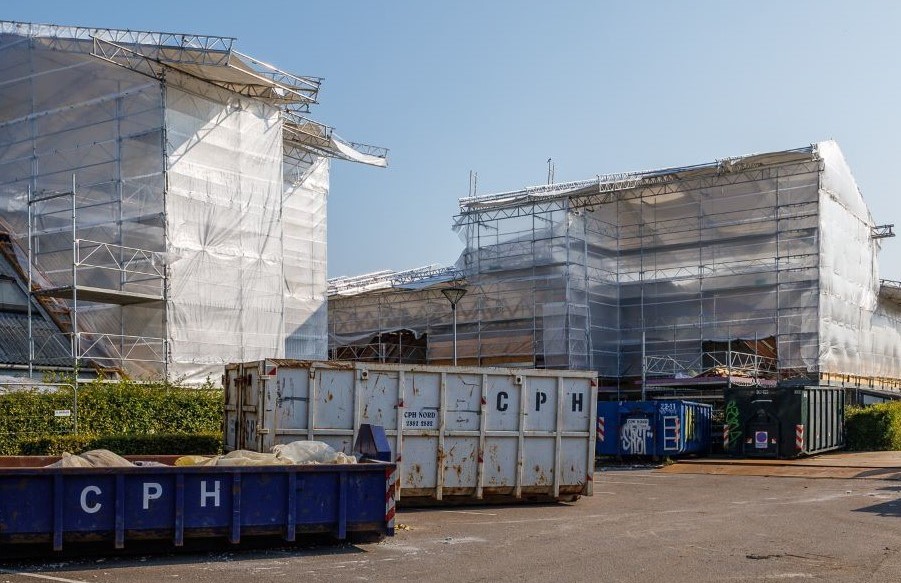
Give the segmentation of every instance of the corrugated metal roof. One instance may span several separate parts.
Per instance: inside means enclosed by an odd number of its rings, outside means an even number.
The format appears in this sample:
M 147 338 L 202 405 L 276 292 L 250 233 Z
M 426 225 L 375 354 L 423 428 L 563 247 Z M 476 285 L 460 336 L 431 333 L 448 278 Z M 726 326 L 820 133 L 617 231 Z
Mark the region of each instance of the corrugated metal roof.
M 23 313 L 0 312 L 0 363 L 7 364 L 28 364 L 28 315 Z M 71 364 L 71 360 L 67 337 L 61 333 L 55 326 L 49 325 L 39 315 L 33 319 L 33 329 L 35 341 L 35 364 L 42 365 L 64 365 Z
M 0 364 L 28 365 L 29 359 L 28 314 L 19 308 L 0 310 Z M 68 339 L 53 322 L 47 320 L 40 309 L 35 305 L 32 319 L 35 344 L 35 365 L 59 365 L 68 366 L 72 362 Z M 21 283 L 18 273 L 9 263 L 4 255 L 0 253 L 0 275 L 18 282 L 23 296 L 27 286 Z

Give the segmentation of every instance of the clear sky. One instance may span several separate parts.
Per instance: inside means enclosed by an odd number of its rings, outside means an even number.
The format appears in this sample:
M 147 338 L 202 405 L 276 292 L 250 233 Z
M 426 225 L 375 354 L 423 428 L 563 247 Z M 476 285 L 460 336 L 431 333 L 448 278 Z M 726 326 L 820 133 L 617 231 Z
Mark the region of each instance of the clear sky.
M 193 0 L 98 1 L 6 0 L 0 18 L 30 22 L 235 36 L 238 50 L 293 73 L 325 77 L 319 101 L 310 116 L 335 127 L 344 139 L 390 147 L 388 170 L 344 162 L 333 163 L 329 210 L 329 275 L 334 276 L 455 262 L 463 245 L 451 229 L 459 197 L 467 195 L 470 169 L 478 172 L 478 193 L 484 194 L 547 182 L 547 158 L 554 159 L 556 181 L 587 179 L 599 174 L 703 163 L 728 156 L 798 147 L 829 138 L 838 140 L 877 223 L 901 223 L 901 197 L 892 184 L 892 173 L 899 162 L 901 83 L 897 60 L 901 52 L 901 3 L 885 1 L 574 1 L 318 1 L 204 2 Z M 880 277 L 901 280 L 901 237 L 884 240 L 880 261 Z

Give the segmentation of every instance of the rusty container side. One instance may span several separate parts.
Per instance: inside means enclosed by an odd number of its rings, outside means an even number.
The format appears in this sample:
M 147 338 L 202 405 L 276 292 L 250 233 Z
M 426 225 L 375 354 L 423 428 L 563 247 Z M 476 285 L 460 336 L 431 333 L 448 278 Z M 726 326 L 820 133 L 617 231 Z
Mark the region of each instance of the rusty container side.
M 594 372 L 476 367 L 424 366 L 328 361 L 269 360 L 227 365 L 223 379 L 226 386 L 225 431 L 227 447 L 269 451 L 273 445 L 299 440 L 319 440 L 347 453 L 363 423 L 384 426 L 399 473 L 397 498 L 406 502 L 445 503 L 480 501 L 563 500 L 591 494 L 595 443 L 596 376 Z

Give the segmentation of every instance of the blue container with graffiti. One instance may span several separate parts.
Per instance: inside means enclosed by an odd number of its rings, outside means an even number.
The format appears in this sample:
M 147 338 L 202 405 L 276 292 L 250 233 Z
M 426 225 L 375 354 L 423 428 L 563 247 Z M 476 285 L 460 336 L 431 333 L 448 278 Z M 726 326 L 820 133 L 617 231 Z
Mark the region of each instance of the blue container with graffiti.
M 660 457 L 690 454 L 705 454 L 709 452 L 711 441 L 711 405 L 681 400 L 655 400 L 651 401 L 618 401 L 598 402 L 596 454 L 600 455 L 617 456 L 639 456 Z

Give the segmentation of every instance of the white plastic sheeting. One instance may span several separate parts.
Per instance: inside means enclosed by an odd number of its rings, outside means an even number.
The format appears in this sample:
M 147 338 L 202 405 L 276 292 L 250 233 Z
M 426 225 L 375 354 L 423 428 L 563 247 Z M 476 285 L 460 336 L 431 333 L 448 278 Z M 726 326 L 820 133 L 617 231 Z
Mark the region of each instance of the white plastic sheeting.
M 251 355 L 283 354 L 284 325 L 282 319 L 283 291 L 281 251 L 282 144 L 278 109 L 261 103 L 235 98 L 230 106 L 170 87 L 166 91 L 168 183 L 166 210 L 170 263 L 169 307 L 172 372 L 192 378 L 217 369 L 226 362 Z
M 878 298 L 880 284 L 877 259 L 879 240 L 871 237 L 873 221 L 842 153 L 834 142 L 818 143 L 818 149 L 824 161 L 820 192 L 821 269 L 818 368 L 820 372 L 889 378 L 901 377 L 901 305 Z
M 128 305 L 79 301 L 78 326 L 95 349 L 86 357 L 122 355 L 101 363 L 121 367 L 133 377 L 166 374 L 193 382 L 219 378 L 223 363 L 273 357 L 322 358 L 326 352 L 326 291 L 325 211 L 329 174 L 328 161 L 313 155 L 288 161 L 283 148 L 282 121 L 277 108 L 170 69 L 163 82 L 91 56 L 92 42 L 68 39 L 64 44 L 13 34 L 0 36 L 0 213 L 21 250 L 27 248 L 27 192 L 70 191 L 74 174 L 77 212 L 76 237 L 154 252 L 153 264 L 168 269 L 165 301 Z M 71 196 L 36 205 L 36 279 L 48 288 L 72 284 L 72 239 Z M 97 269 L 78 274 L 78 284 L 122 292 L 137 291 L 140 283 L 109 270 Z M 138 346 L 115 345 L 114 337 L 139 337 L 160 341 L 156 356 Z
M 287 358 L 308 359 L 325 359 L 327 351 L 327 272 L 326 223 L 330 165 L 328 159 L 319 158 L 311 166 L 286 158 L 284 172 L 284 195 L 282 207 L 285 297 L 284 301 L 285 337 L 284 353 Z
M 901 306 L 879 298 L 878 241 L 870 237 L 874 222 L 836 143 L 826 141 L 807 148 L 731 159 L 711 164 L 637 174 L 621 180 L 605 194 L 605 184 L 585 182 L 582 195 L 565 194 L 537 199 L 527 194 L 466 202 L 456 224 L 466 247 L 457 265 L 466 273 L 468 292 L 457 307 L 459 357 L 465 362 L 516 364 L 592 369 L 609 378 L 641 376 L 642 354 L 691 361 L 700 358 L 705 342 L 773 338 L 782 376 L 824 373 L 901 378 Z M 447 284 L 420 291 L 392 290 L 329 298 L 330 347 L 378 343 L 380 354 L 392 356 L 396 347 L 381 345 L 379 334 L 406 329 L 427 340 L 427 362 L 446 362 L 451 344 L 451 313 L 439 290 Z

